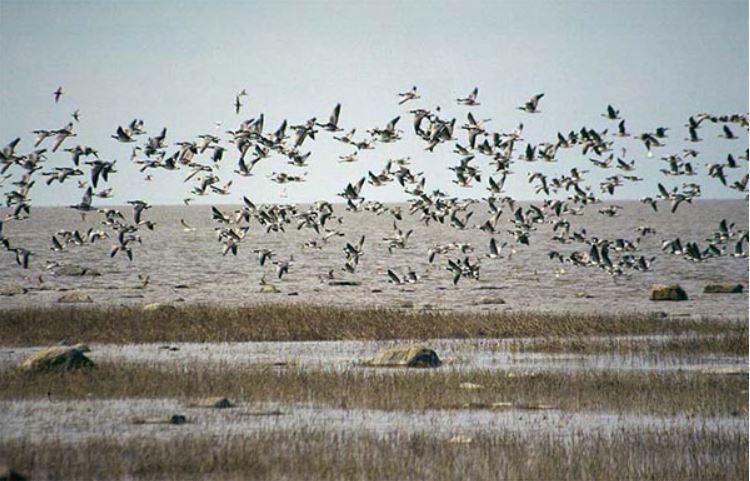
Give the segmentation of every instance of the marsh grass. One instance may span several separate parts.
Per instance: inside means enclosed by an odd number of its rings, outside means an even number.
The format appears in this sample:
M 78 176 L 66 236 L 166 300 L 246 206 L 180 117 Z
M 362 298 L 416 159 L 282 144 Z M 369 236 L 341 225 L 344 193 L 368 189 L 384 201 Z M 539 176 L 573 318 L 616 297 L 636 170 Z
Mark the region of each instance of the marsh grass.
M 715 334 L 737 329 L 745 323 L 688 319 L 663 319 L 654 314 L 593 314 L 514 312 L 479 313 L 440 311 L 436 312 L 374 308 L 350 308 L 291 303 L 287 304 L 266 304 L 243 307 L 218 305 L 192 305 L 145 311 L 140 306 L 38 307 L 0 310 L 0 338 L 5 346 L 39 345 L 53 343 L 65 339 L 84 342 L 115 343 L 286 341 L 420 339 L 433 338 L 498 338 L 502 337 L 628 335 L 681 333 Z
M 580 410 L 661 414 L 746 415 L 747 375 L 711 375 L 702 373 L 595 371 L 520 373 L 512 371 L 476 371 L 469 373 L 450 370 L 419 370 L 395 369 L 373 370 L 361 368 L 337 371 L 192 363 L 184 366 L 141 364 L 104 364 L 92 369 L 61 373 L 31 373 L 14 370 L 0 370 L 0 399 L 50 398 L 55 399 L 130 398 L 177 398 L 189 403 L 191 399 L 213 396 L 225 396 L 240 402 L 308 403 L 322 407 L 403 410 L 483 408 L 499 402 L 509 402 L 516 406 L 550 405 L 568 411 Z M 480 389 L 468 390 L 461 387 L 462 383 L 479 384 Z
M 748 356 L 748 331 L 747 326 L 737 326 L 730 331 L 723 334 L 696 336 L 674 336 L 664 339 L 619 339 L 615 337 L 607 338 L 594 338 L 578 337 L 572 338 L 550 337 L 527 340 L 513 340 L 507 348 L 513 352 L 535 352 L 555 354 L 609 354 L 655 356 L 669 355 L 679 357 L 702 355 L 717 355 Z
M 249 432 L 245 434 L 217 437 L 181 437 L 162 442 L 152 438 L 137 438 L 121 441 L 110 437 L 80 443 L 13 441 L 0 441 L 0 457 L 21 472 L 31 475 L 33 479 L 70 479 L 83 480 L 136 479 L 305 480 L 459 480 L 613 480 L 636 479 L 681 480 L 746 480 L 748 475 L 748 433 L 724 430 L 708 431 L 699 427 L 694 429 L 675 428 L 661 429 L 648 428 L 621 430 L 609 435 L 596 433 L 568 438 L 512 433 L 470 435 L 471 442 L 459 445 L 429 434 L 397 434 L 378 436 L 373 434 L 305 429 Z

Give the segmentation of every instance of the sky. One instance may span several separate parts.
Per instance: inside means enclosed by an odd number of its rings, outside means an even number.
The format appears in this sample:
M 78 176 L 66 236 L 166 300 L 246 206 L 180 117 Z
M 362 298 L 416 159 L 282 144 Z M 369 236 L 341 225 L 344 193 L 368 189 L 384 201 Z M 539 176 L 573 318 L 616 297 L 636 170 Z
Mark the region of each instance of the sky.
M 302 146 L 312 153 L 307 170 L 288 166 L 281 156 L 261 161 L 253 178 L 231 176 L 238 154 L 230 150 L 220 177 L 235 179 L 230 197 L 209 196 L 195 201 L 212 204 L 238 202 L 244 194 L 257 202 L 278 202 L 283 188 L 267 179 L 272 172 L 308 173 L 306 183 L 288 185 L 286 202 L 333 200 L 348 182 L 381 169 L 388 158 L 411 157 L 413 170 L 426 173 L 427 185 L 460 197 L 480 197 L 487 194 L 482 185 L 466 190 L 451 183 L 454 174 L 446 168 L 459 160 L 449 143 L 429 153 L 411 131 L 410 107 L 441 108 L 441 117 L 463 120 L 469 110 L 478 118 L 490 118 L 489 129 L 507 131 L 524 122 L 524 138 L 532 142 L 554 141 L 556 133 L 582 128 L 613 129 L 617 125 L 601 116 L 609 103 L 620 109 L 629 129 L 635 133 L 671 126 L 669 144 L 649 159 L 642 144 L 631 140 L 617 144 L 628 148 L 628 159 L 636 159 L 643 182 L 619 189 L 616 199 L 655 195 L 657 181 L 671 187 L 690 180 L 702 184 L 704 198 L 743 198 L 704 174 L 690 179 L 660 177 L 660 156 L 682 151 L 687 117 L 698 112 L 743 113 L 748 112 L 748 2 L 744 0 L 612 1 L 306 1 L 253 2 L 145 1 L 119 2 L 0 0 L 0 146 L 20 135 L 22 154 L 32 150 L 33 130 L 62 128 L 77 108 L 82 113 L 76 138 L 66 140 L 66 147 L 80 143 L 97 148 L 103 160 L 117 160 L 117 173 L 111 177 L 115 204 L 138 198 L 154 204 L 181 203 L 192 186 L 183 182 L 185 172 L 156 171 L 147 183 L 130 159 L 130 147 L 110 138 L 117 127 L 140 117 L 151 136 L 167 126 L 169 144 L 205 133 L 218 134 L 264 112 L 267 130 L 274 129 L 285 119 L 298 124 L 313 116 L 326 120 L 335 104 L 342 102 L 341 127 L 356 128 L 359 136 L 401 114 L 405 140 L 361 153 L 358 163 L 342 165 L 337 157 L 353 151 L 322 131 L 317 141 Z M 556 165 L 516 163 L 505 187 L 509 195 L 522 199 L 535 198 L 526 174 L 535 168 L 556 176 L 574 167 L 591 170 L 587 184 L 594 186 L 613 171 L 597 171 L 577 150 L 563 153 Z M 748 145 L 747 132 L 735 127 L 741 138 L 735 141 L 718 140 L 718 127 L 701 128 L 700 164 L 723 161 L 728 153 L 743 154 Z M 77 204 L 82 194 L 74 182 L 46 187 L 39 181 L 32 191 L 32 205 Z M 397 185 L 365 188 L 366 197 L 386 201 L 406 200 Z M 515 109 L 531 96 L 543 92 L 540 114 L 530 115 Z M 397 94 L 414 86 L 418 86 L 422 99 L 399 107 Z M 469 109 L 454 102 L 478 86 L 480 105 Z M 66 152 L 49 155 L 47 167 L 72 165 Z M 249 92 L 240 115 L 234 114 L 234 97 L 242 88 Z M 66 93 L 56 105 L 51 93 L 60 85 Z M 730 174 L 735 181 L 747 171 L 747 164 Z

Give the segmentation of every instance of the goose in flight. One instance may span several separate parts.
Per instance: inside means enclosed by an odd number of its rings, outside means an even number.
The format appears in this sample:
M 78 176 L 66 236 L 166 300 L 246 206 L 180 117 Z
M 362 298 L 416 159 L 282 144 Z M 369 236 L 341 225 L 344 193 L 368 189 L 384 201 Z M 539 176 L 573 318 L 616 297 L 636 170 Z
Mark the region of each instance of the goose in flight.
M 151 208 L 151 206 L 145 202 L 141 200 L 135 200 L 131 201 L 127 201 L 127 203 L 132 205 L 133 207 L 134 220 L 136 224 L 140 224 L 143 211 L 147 209 Z
M 92 202 L 93 190 L 91 186 L 89 186 L 84 193 L 82 199 L 80 203 L 75 205 L 71 205 L 70 207 L 80 211 L 83 213 L 93 210 L 91 204 Z
M 180 221 L 180 223 L 183 227 L 183 231 L 186 232 L 194 232 L 198 229 L 187 224 L 185 220 L 181 218 Z
M 463 98 L 457 98 L 456 100 L 458 104 L 468 106 L 476 106 L 481 105 L 476 101 L 478 94 L 478 87 L 475 87 L 470 94 Z
M 499 248 L 494 237 L 490 239 L 489 252 L 486 256 L 491 259 L 499 259 L 503 258 L 501 254 L 501 249 L 507 246 L 507 242 L 503 242 Z
M 537 113 L 542 112 L 538 108 L 538 104 L 540 100 L 544 95 L 544 93 L 541 93 L 534 96 L 528 101 L 517 109 L 525 111 L 528 113 Z
M 122 126 L 118 126 L 115 134 L 110 136 L 120 142 L 127 143 L 136 142 L 132 137 L 131 133 L 127 132 Z
M 339 117 L 341 108 L 341 104 L 339 102 L 335 107 L 329 119 L 328 123 L 324 124 L 316 123 L 316 125 L 330 132 L 339 132 L 344 129 L 339 128 L 338 125 Z
M 261 267 L 264 266 L 265 262 L 269 259 L 272 259 L 275 255 L 272 250 L 266 249 L 254 249 L 254 251 L 253 252 L 257 254 L 259 263 Z
M 601 114 L 604 117 L 611 120 L 620 120 L 619 113 L 620 111 L 613 108 L 612 105 L 608 105 L 605 113 Z
M 52 94 L 54 98 L 55 103 L 58 103 L 60 99 L 64 92 L 62 87 L 60 85 Z
M 398 104 L 401 105 L 411 100 L 415 100 L 420 98 L 418 93 L 417 86 L 413 86 L 411 90 L 402 93 L 398 93 L 400 100 Z
M 722 128 L 723 132 L 722 133 L 718 135 L 718 137 L 723 138 L 730 140 L 734 140 L 738 138 L 726 124 Z
M 33 254 L 32 252 L 24 248 L 16 248 L 12 249 L 16 256 L 16 263 L 24 269 L 28 269 L 29 265 L 30 258 Z
M 292 260 L 278 261 L 274 261 L 276 268 L 277 277 L 281 280 L 284 275 L 289 273 L 290 264 Z

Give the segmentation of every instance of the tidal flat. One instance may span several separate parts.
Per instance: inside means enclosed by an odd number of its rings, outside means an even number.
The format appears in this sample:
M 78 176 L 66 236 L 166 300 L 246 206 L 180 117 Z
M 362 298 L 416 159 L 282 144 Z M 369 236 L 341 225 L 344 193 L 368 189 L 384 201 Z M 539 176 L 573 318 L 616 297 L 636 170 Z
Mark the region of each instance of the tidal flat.
M 33 479 L 441 479 L 745 479 L 748 474 L 748 331 L 743 319 L 678 317 L 636 312 L 617 315 L 568 313 L 438 311 L 374 307 L 355 309 L 297 303 L 244 306 L 213 305 L 144 307 L 139 306 L 29 307 L 0 310 L 0 461 Z M 94 363 L 92 368 L 30 372 L 19 368 L 24 359 L 47 346 L 77 344 Z M 366 361 L 383 349 L 416 344 L 434 350 L 441 360 L 439 368 L 374 367 Z

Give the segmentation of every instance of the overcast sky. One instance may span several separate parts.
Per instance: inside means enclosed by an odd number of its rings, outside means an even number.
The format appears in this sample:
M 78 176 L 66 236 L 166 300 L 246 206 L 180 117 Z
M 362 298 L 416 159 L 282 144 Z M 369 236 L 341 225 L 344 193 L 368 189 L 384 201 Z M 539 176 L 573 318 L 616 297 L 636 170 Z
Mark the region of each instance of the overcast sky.
M 238 201 L 244 194 L 259 202 L 278 201 L 281 188 L 265 177 L 273 171 L 308 172 L 307 183 L 288 186 L 288 201 L 332 200 L 347 182 L 381 168 L 389 157 L 412 156 L 414 170 L 426 172 L 429 188 L 442 188 L 453 195 L 478 197 L 486 194 L 483 185 L 471 190 L 455 187 L 448 166 L 458 161 L 451 144 L 441 145 L 430 155 L 413 135 L 407 108 L 442 106 L 442 117 L 464 119 L 469 109 L 454 102 L 477 85 L 481 105 L 471 109 L 477 117 L 493 119 L 487 127 L 508 131 L 523 121 L 525 138 L 533 142 L 553 141 L 557 130 L 616 127 L 600 115 L 609 103 L 621 110 L 630 131 L 641 132 L 671 126 L 669 144 L 649 160 L 641 143 L 625 142 L 645 182 L 619 190 L 618 197 L 635 198 L 654 193 L 657 181 L 672 186 L 688 180 L 703 183 L 704 197 L 742 197 L 704 174 L 692 179 L 658 177 L 659 156 L 682 151 L 686 117 L 697 112 L 746 113 L 748 109 L 748 2 L 744 0 L 612 1 L 539 1 L 203 2 L 134 1 L 112 2 L 0 0 L 0 144 L 22 136 L 21 153 L 31 150 L 34 129 L 62 128 L 78 108 L 82 119 L 67 147 L 79 143 L 97 148 L 104 160 L 117 159 L 118 174 L 112 177 L 116 204 L 138 197 L 155 204 L 179 203 L 189 190 L 182 173 L 159 171 L 147 183 L 130 162 L 130 146 L 108 138 L 118 126 L 140 117 L 151 135 L 168 126 L 168 142 L 192 139 L 200 133 L 216 133 L 215 121 L 222 121 L 222 131 L 265 112 L 267 129 L 275 129 L 284 117 L 297 124 L 313 116 L 326 119 L 336 102 L 342 102 L 341 127 L 358 129 L 358 135 L 401 114 L 405 141 L 363 152 L 357 164 L 339 165 L 338 156 L 353 151 L 324 134 L 302 147 L 313 152 L 308 170 L 287 166 L 280 156 L 262 162 L 253 178 L 234 178 L 233 194 L 227 198 L 210 197 L 201 200 L 212 203 Z M 515 165 L 507 184 L 509 194 L 523 199 L 534 196 L 525 175 L 532 168 L 558 175 L 575 166 L 593 171 L 587 184 L 593 185 L 614 171 L 598 171 L 577 151 L 562 154 L 557 165 Z M 702 128 L 701 163 L 723 161 L 728 153 L 743 154 L 748 144 L 745 130 L 738 141 L 719 140 L 717 126 Z M 72 182 L 47 188 L 38 184 L 32 192 L 32 205 L 76 203 L 82 194 Z M 544 92 L 540 115 L 529 115 L 514 109 L 534 94 Z M 387 200 L 405 199 L 396 187 L 366 188 L 366 197 Z M 399 108 L 396 94 L 417 84 L 423 99 Z M 233 112 L 234 95 L 244 88 L 249 94 L 239 117 Z M 69 156 L 63 152 L 50 156 L 49 165 L 70 165 Z M 233 150 L 226 160 L 224 181 L 235 166 L 237 155 Z M 66 93 L 57 105 L 50 94 L 60 85 Z M 747 171 L 745 163 L 730 175 L 734 181 Z

